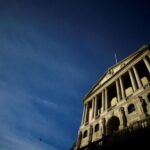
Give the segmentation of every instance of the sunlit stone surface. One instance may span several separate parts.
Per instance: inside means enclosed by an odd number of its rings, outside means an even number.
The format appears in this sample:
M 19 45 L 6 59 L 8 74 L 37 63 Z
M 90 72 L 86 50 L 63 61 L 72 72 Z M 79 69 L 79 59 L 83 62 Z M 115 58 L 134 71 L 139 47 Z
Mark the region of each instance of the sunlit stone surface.
M 82 149 L 88 149 L 94 142 L 98 146 L 105 147 L 105 143 L 110 144 L 104 139 L 108 138 L 112 138 L 115 134 L 118 138 L 125 137 L 125 132 L 128 136 L 136 130 L 146 129 L 150 124 L 150 118 L 149 120 L 150 110 L 150 51 L 149 46 L 145 45 L 139 49 L 134 53 L 110 68 L 108 70 L 98 81 L 84 98 L 84 103 L 83 114 L 80 128 L 79 128 L 77 140 L 76 144 L 74 148 L 75 150 Z

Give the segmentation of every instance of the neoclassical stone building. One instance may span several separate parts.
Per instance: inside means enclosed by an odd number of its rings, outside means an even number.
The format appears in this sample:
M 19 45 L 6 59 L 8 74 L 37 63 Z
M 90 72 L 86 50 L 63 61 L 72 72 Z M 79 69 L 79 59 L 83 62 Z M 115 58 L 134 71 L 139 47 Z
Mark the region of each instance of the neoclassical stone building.
M 81 125 L 78 132 L 78 136 L 75 148 L 76 150 L 81 149 L 88 149 L 88 145 L 89 145 L 97 141 L 103 141 L 104 138 L 108 136 L 119 132 L 125 129 L 133 128 L 137 126 L 136 124 L 140 122 L 140 127 L 143 127 L 147 125 L 143 120 L 149 118 L 150 110 L 150 46 L 145 45 L 139 49 L 134 53 L 110 68 L 108 70 L 98 81 L 88 93 L 84 98 L 83 103 L 84 103 L 83 114 L 82 118 Z

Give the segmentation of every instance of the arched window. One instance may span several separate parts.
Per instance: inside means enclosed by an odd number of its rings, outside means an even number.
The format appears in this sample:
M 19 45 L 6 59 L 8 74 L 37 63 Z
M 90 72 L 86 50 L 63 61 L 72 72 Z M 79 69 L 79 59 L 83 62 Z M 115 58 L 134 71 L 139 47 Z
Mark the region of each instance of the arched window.
M 135 107 L 134 104 L 130 104 L 128 107 L 128 112 L 129 114 L 135 111 Z
M 150 101 L 150 92 L 147 97 L 148 97 L 149 103 Z
M 95 132 L 99 131 L 99 124 L 96 124 L 95 127 Z
M 86 138 L 87 136 L 87 130 L 85 130 L 83 136 L 83 138 Z

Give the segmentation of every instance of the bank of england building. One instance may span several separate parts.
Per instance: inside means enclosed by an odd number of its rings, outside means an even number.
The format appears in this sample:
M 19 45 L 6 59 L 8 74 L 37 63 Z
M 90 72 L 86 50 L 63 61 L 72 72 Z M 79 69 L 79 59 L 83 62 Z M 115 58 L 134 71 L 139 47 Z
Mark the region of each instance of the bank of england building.
M 79 129 L 76 143 L 74 149 L 77 150 L 88 150 L 90 145 L 94 144 L 94 143 L 100 146 L 104 146 L 106 137 L 111 137 L 111 135 L 120 134 L 122 135 L 127 132 L 130 134 L 134 130 L 143 129 L 150 125 L 150 121 L 149 117 L 150 113 L 150 48 L 148 45 L 144 45 L 128 57 L 117 63 L 106 71 L 106 72 L 97 82 L 87 94 L 84 98 L 82 103 L 84 104 L 81 125 Z

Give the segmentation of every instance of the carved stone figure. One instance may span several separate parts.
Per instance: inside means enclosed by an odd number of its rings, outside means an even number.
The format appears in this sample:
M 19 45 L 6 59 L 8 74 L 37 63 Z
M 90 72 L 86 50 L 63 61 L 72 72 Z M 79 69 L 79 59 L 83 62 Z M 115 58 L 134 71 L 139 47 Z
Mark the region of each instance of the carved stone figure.
M 92 125 L 91 127 L 90 125 L 89 134 L 89 142 L 92 142 L 93 128 Z
M 141 105 L 142 110 L 145 115 L 147 115 L 147 105 L 144 99 L 140 96 L 139 97 L 139 98 Z
M 120 109 L 122 121 L 123 121 L 123 127 L 126 127 L 127 125 L 127 120 L 125 112 L 123 107 L 120 108 Z
M 100 128 L 101 130 L 102 136 L 105 136 L 105 118 L 103 118 L 101 124 Z

